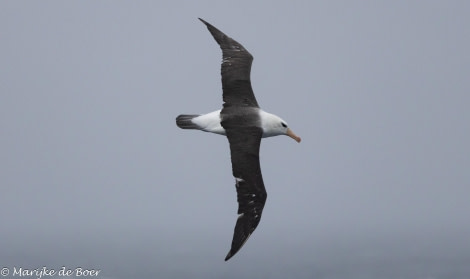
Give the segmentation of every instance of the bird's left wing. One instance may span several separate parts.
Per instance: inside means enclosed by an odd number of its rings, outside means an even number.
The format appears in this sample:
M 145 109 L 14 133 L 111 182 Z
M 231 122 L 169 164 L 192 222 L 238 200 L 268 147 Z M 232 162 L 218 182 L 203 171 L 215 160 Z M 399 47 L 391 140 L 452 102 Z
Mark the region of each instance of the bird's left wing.
M 252 89 L 250 77 L 251 68 L 253 57 L 241 44 L 234 40 L 209 23 L 200 18 L 199 18 L 206 26 L 220 47 L 222 51 L 223 56 L 222 60 L 221 73 L 223 92 L 224 107 L 229 106 L 245 106 L 258 107 L 258 104 Z

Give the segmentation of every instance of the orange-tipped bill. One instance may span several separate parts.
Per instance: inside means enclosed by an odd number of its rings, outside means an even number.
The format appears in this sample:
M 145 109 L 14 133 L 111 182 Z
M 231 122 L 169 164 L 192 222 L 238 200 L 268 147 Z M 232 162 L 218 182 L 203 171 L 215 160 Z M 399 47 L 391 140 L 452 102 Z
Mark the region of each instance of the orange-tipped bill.
M 301 138 L 294 134 L 290 128 L 288 128 L 286 134 L 290 137 L 297 141 L 299 143 L 301 142 Z

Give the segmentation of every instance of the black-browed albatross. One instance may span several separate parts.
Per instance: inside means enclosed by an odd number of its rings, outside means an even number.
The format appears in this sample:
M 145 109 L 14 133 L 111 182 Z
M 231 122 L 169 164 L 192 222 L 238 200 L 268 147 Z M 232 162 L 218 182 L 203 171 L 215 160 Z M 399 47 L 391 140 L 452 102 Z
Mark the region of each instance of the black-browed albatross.
M 275 115 L 266 112 L 260 109 L 253 92 L 250 80 L 250 74 L 253 57 L 243 46 L 204 20 L 199 18 L 206 26 L 222 50 L 223 54 L 221 71 L 224 103 L 222 109 L 203 115 L 179 115 L 176 119 L 177 126 L 183 129 L 195 129 L 227 136 L 230 146 L 233 176 L 235 176 L 238 205 L 238 217 L 234 231 L 231 249 L 224 260 L 226 261 L 236 254 L 256 228 L 260 220 L 267 196 L 262 177 L 259 158 L 259 153 L 261 138 L 283 135 L 287 135 L 297 141 L 301 141 L 300 137 L 294 134 L 285 121 Z

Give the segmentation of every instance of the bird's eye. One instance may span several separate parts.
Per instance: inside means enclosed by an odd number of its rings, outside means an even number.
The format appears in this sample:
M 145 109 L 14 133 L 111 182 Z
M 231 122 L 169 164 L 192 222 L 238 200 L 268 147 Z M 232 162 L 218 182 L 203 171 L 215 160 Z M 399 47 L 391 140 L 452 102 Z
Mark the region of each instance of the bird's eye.
M 281 122 L 281 125 L 285 128 L 287 128 L 287 125 L 283 122 Z

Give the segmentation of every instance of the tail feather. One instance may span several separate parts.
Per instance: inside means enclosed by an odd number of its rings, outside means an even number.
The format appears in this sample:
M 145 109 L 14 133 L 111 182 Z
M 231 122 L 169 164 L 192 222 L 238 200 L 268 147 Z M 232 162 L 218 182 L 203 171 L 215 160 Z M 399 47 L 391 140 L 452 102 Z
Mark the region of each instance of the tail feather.
M 201 115 L 197 114 L 193 114 L 189 115 L 183 114 L 176 117 L 176 125 L 181 128 L 184 129 L 201 129 L 200 127 L 192 122 L 192 119 Z

